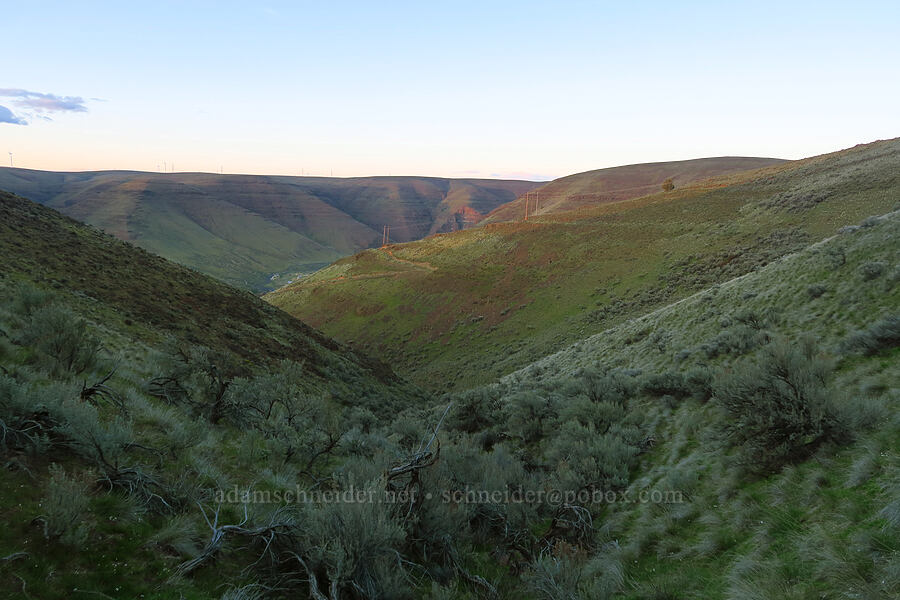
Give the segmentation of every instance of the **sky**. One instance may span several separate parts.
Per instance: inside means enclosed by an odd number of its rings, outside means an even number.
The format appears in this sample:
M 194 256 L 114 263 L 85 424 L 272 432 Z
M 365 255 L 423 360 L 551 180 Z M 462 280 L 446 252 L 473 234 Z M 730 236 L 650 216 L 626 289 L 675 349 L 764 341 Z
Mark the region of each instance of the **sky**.
M 67 171 L 117 169 L 333 176 L 406 175 L 543 179 L 614 165 L 728 155 L 801 158 L 900 134 L 900 2 L 587 2 L 469 1 L 437 2 L 264 2 L 0 2 L 0 162 L 26 168 Z

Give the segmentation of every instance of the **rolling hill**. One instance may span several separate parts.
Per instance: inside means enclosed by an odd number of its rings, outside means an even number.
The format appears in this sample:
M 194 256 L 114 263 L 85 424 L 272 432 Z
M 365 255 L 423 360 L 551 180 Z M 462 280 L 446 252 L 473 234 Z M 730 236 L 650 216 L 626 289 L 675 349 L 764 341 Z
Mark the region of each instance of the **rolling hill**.
M 695 291 L 748 272 L 829 235 L 842 226 L 856 223 L 868 215 L 885 212 L 896 204 L 900 190 L 900 140 L 881 141 L 830 154 L 707 180 L 638 198 L 539 216 L 526 222 L 493 223 L 458 232 L 359 253 L 266 296 L 267 300 L 340 340 L 378 356 L 415 381 L 439 390 L 481 384 L 621 321 L 684 297 Z
M 319 467 L 348 436 L 343 428 L 356 415 L 371 426 L 404 407 L 420 403 L 428 397 L 397 376 L 387 365 L 355 353 L 251 294 L 164 259 L 27 199 L 0 191 L 0 453 L 6 466 L 0 472 L 0 597 L 68 598 L 85 590 L 104 597 L 212 598 L 228 569 L 173 583 L 179 553 L 195 545 L 200 506 L 215 500 L 210 491 L 240 480 L 255 481 L 269 469 L 281 470 L 299 484 L 318 475 Z M 153 537 L 166 522 L 186 537 L 181 551 L 171 551 L 170 542 Z
M 248 369 L 288 360 L 305 363 L 311 389 L 326 389 L 342 383 L 328 373 L 338 364 L 347 381 L 355 381 L 373 390 L 405 389 L 406 384 L 386 365 L 356 353 L 251 294 L 171 262 L 62 215 L 56 211 L 11 194 L 0 192 L 0 281 L 6 298 L 13 295 L 15 285 L 25 282 L 54 292 L 94 323 L 121 336 L 155 348 L 172 338 L 232 355 Z
M 716 599 L 895 597 L 900 585 L 900 418 L 900 265 L 900 205 L 891 212 L 875 215 L 763 267 L 611 327 L 486 386 L 448 396 L 460 406 L 455 427 L 478 440 L 525 440 L 527 450 L 518 455 L 529 467 L 558 473 L 556 486 L 594 486 L 617 464 L 633 464 L 630 472 L 586 507 L 596 516 L 594 546 L 579 559 L 565 544 L 541 557 L 532 589 L 551 590 L 560 598 L 693 598 Z M 799 436 L 795 414 L 824 415 L 847 428 L 830 440 L 808 429 Z M 617 438 L 640 446 L 630 455 Z M 778 464 L 768 463 L 786 449 Z
M 531 191 L 528 200 L 528 215 L 533 216 L 566 211 L 634 198 L 659 192 L 664 181 L 671 179 L 674 186 L 678 188 L 701 180 L 774 165 L 784 162 L 780 159 L 743 157 L 718 157 L 688 160 L 628 165 L 589 171 L 560 178 Z M 525 214 L 525 198 L 521 197 L 495 209 L 483 219 L 484 224 L 497 222 L 522 220 Z
M 56 209 L 154 253 L 236 285 L 253 290 L 272 289 L 295 273 L 309 272 L 362 249 L 380 244 L 384 224 L 390 226 L 393 241 L 410 241 L 437 232 L 458 230 L 475 224 L 487 213 L 539 184 L 523 181 L 448 179 L 417 177 L 338 178 L 228 175 L 193 173 L 94 172 L 62 173 L 8 168 L 0 169 L 0 188 Z
M 397 378 L 386 366 L 356 354 L 249 294 L 179 266 L 22 198 L 0 192 L 0 516 L 0 596 L 34 598 L 96 597 L 201 600 L 247 598 L 626 598 L 889 598 L 900 585 L 900 457 L 897 452 L 900 352 L 897 175 L 898 141 L 888 141 L 734 177 L 726 188 L 710 184 L 543 219 L 561 248 L 574 253 L 582 225 L 609 238 L 603 257 L 619 261 L 623 283 L 640 288 L 638 256 L 678 288 L 638 297 L 625 309 L 604 301 L 597 332 L 481 387 L 470 386 L 487 354 L 477 318 L 460 325 L 471 347 L 463 390 L 438 397 L 421 393 Z M 493 225 L 364 253 L 341 274 L 317 279 L 322 289 L 442 277 L 449 264 L 408 248 L 442 241 L 442 256 L 474 244 L 471 234 L 502 231 L 506 238 L 476 238 L 528 268 L 514 241 L 537 241 L 532 224 Z M 558 266 L 563 258 L 537 253 L 531 267 L 578 291 Z M 668 271 L 655 262 L 659 248 L 666 259 L 676 242 L 693 255 Z M 458 348 L 451 339 L 431 376 L 441 384 Z M 387 320 L 377 312 L 359 315 L 377 329 Z M 553 286 L 555 307 L 573 305 Z M 437 298 L 428 288 L 418 288 L 423 304 Z M 476 263 L 493 268 L 485 249 Z M 540 333 L 531 318 L 521 332 Z M 836 227 L 870 212 L 858 225 Z M 472 250 L 456 261 L 472 264 Z

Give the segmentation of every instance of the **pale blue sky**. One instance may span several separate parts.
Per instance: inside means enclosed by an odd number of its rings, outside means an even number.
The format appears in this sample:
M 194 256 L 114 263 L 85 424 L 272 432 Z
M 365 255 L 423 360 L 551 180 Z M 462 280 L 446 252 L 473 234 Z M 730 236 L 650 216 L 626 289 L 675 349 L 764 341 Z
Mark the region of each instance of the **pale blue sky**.
M 4 2 L 1 8 L 0 121 L 27 121 L 27 125 L 0 122 L 0 153 L 13 152 L 16 166 L 65 170 L 126 168 L 149 171 L 173 162 L 176 170 L 333 175 L 402 174 L 547 178 L 612 165 L 719 155 L 802 157 L 900 134 L 900 9 L 897 2 L 556 2 L 266 2 Z

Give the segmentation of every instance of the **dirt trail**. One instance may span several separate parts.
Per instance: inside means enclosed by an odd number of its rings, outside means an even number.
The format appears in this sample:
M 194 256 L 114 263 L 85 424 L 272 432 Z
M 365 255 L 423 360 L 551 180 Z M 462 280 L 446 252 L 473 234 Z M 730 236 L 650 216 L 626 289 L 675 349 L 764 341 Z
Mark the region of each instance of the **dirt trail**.
M 428 262 L 421 262 L 411 261 L 406 259 L 398 258 L 394 255 L 391 249 L 387 247 L 382 248 L 387 255 L 389 255 L 393 260 L 410 265 L 428 270 L 433 272 L 437 269 Z
M 410 271 L 379 271 L 375 272 L 348 276 L 343 275 L 328 279 L 311 282 L 304 284 L 311 287 L 327 284 L 334 284 L 353 280 L 370 279 L 385 277 L 398 277 L 405 272 Z M 385 247 L 381 248 L 392 260 L 413 266 L 418 270 L 424 270 L 429 272 L 433 272 L 437 269 L 429 263 L 412 261 L 396 257 L 390 248 Z

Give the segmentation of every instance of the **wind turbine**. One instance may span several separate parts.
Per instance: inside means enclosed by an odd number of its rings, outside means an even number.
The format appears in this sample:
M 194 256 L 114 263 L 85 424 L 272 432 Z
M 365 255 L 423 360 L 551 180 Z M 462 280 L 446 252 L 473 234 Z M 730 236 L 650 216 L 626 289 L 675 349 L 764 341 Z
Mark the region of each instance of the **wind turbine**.
M 11 169 L 13 166 L 13 153 L 11 152 L 9 152 L 10 164 Z

